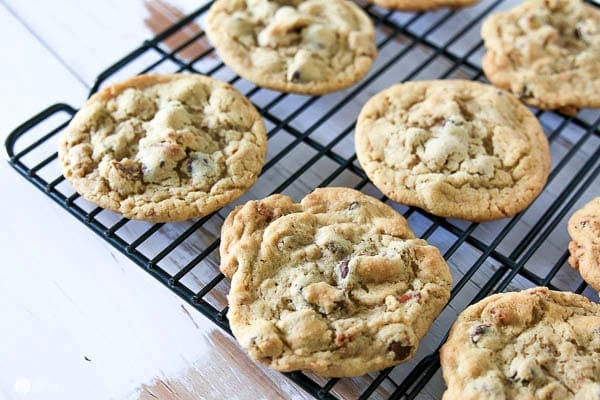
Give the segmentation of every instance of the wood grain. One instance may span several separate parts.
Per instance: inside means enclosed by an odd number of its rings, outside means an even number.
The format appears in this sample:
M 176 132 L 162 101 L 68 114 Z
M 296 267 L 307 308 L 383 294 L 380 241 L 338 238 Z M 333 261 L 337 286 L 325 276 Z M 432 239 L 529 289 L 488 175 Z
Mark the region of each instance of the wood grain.
M 186 16 L 186 14 L 177 7 L 163 0 L 145 0 L 144 5 L 149 15 L 143 21 L 155 36 L 165 30 Z M 175 52 L 180 46 L 184 46 L 188 41 L 200 35 L 203 31 L 196 21 L 192 21 L 174 34 L 168 37 L 164 42 L 168 49 Z M 195 59 L 211 47 L 206 36 L 202 36 L 175 54 L 186 61 L 191 61 Z M 211 53 L 206 56 L 213 58 L 215 54 Z

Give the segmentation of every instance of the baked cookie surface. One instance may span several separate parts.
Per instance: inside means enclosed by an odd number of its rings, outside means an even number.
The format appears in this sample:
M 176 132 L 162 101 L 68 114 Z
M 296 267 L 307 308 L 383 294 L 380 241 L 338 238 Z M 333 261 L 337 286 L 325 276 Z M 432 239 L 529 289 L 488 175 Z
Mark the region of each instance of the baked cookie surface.
M 497 399 L 569 399 L 588 400 L 597 399 L 600 395 L 600 306 L 577 294 L 551 291 L 541 287 L 514 293 L 507 293 L 491 296 L 468 308 L 460 314 L 451 331 L 448 339 L 441 349 L 440 358 L 443 374 L 448 388 L 443 397 L 444 400 Z
M 568 223 L 568 231 L 572 239 L 569 245 L 570 256 L 569 263 L 573 268 L 578 269 L 584 280 L 595 289 L 600 291 L 600 197 L 597 197 L 582 208 L 573 214 Z
M 508 90 L 520 97 L 526 104 L 543 109 L 558 109 L 569 114 L 575 114 L 579 108 L 590 107 L 600 107 L 600 9 L 578 0 L 527 0 L 512 10 L 491 15 L 483 24 L 481 33 L 488 51 L 483 60 L 483 68 L 487 77 L 494 85 Z
M 374 38 L 375 34 L 372 22 L 359 6 L 348 0 L 292 0 L 284 1 L 262 0 L 217 0 L 210 9 L 207 19 L 207 34 L 224 62 L 238 74 L 259 86 L 286 92 L 317 95 L 343 89 L 358 81 L 366 74 L 377 54 Z
M 384 203 L 354 190 L 345 188 L 324 188 L 316 190 L 297 203 L 287 196 L 275 195 L 259 201 L 252 201 L 235 209 L 226 220 L 222 229 L 221 256 L 221 270 L 228 278 L 232 276 L 228 316 L 231 328 L 238 341 L 254 359 L 280 371 L 306 370 L 329 377 L 357 376 L 397 364 L 413 356 L 422 338 L 449 298 L 451 282 L 449 268 L 436 248 L 415 237 L 402 216 Z
M 259 114 L 249 101 L 228 84 L 201 75 L 174 74 L 170 75 L 142 75 L 108 86 L 92 96 L 75 116 L 60 139 L 59 154 L 64 176 L 84 198 L 104 208 L 119 212 L 127 218 L 159 222 L 178 221 L 206 215 L 242 195 L 257 179 L 263 164 L 267 147 L 265 127 Z
M 459 8 L 468 6 L 479 2 L 481 0 L 366 0 L 369 2 L 387 8 L 408 11 L 424 11 L 447 7 L 448 8 Z
M 534 115 L 513 96 L 491 86 L 469 81 L 448 81 L 417 81 L 396 85 L 372 97 L 363 108 L 357 121 L 355 142 L 358 159 L 368 176 L 381 191 L 393 200 L 422 208 L 435 215 L 477 221 L 493 220 L 513 215 L 527 207 L 541 191 L 546 182 L 550 166 L 549 146 L 542 129 Z

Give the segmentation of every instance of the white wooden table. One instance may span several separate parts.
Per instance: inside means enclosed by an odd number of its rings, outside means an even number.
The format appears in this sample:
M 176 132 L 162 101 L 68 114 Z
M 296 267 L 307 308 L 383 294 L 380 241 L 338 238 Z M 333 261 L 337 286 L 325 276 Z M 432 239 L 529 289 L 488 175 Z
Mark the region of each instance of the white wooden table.
M 180 399 L 215 398 L 247 399 L 308 398 L 306 394 L 282 376 L 252 362 L 232 339 L 60 208 L 22 178 L 3 159 L 0 163 L 0 184 L 4 194 L 0 211 L 3 264 L 0 271 L 0 400 L 49 399 Z M 179 19 L 177 10 L 160 1 L 153 2 L 108 0 L 103 2 L 18 0 L 0 0 L 0 48 L 3 59 L 0 77 L 0 109 L 4 111 L 0 120 L 0 131 L 4 135 L 35 113 L 55 102 L 66 102 L 77 107 L 84 101 L 97 74 L 154 34 L 151 30 Z M 454 317 L 466 304 L 460 298 L 436 323 L 421 347 L 421 354 L 431 351 Z M 559 254 L 564 250 L 568 239 L 564 220 L 547 243 Z M 462 266 L 472 262 L 473 254 L 459 251 L 449 262 L 456 279 L 464 273 Z M 497 265 L 489 265 L 474 277 L 465 290 L 475 295 Z M 523 229 L 533 226 L 542 207 L 534 206 L 518 225 Z M 183 14 L 198 8 L 199 1 L 169 0 Z M 383 89 L 403 71 L 396 70 L 378 80 L 369 90 Z M 499 231 L 505 221 L 478 226 L 482 236 Z M 350 107 L 345 124 L 372 92 L 365 91 Z M 564 139 L 552 148 L 555 154 L 565 153 L 573 144 Z M 416 216 L 409 221 L 421 234 L 426 228 Z M 514 246 L 520 239 L 518 235 L 509 235 L 503 246 Z M 341 384 L 340 392 L 352 393 L 353 380 Z M 581 204 L 598 193 L 597 186 L 576 204 Z M 563 280 L 577 280 L 574 271 L 567 271 Z M 532 266 L 544 266 L 543 253 L 541 261 L 533 257 Z M 550 194 L 560 189 L 560 182 L 548 188 Z M 584 146 L 577 157 L 585 158 L 588 149 Z M 449 36 L 439 33 L 433 39 L 442 41 Z M 404 45 L 400 42 L 391 44 L 391 51 Z M 511 288 L 528 286 L 518 280 Z M 425 393 L 421 398 L 436 398 L 435 394 Z M 444 389 L 438 376 L 437 392 Z M 410 367 L 406 365 L 396 369 L 403 373 Z M 145 23 L 152 11 L 152 23 Z
M 2 198 L 0 240 L 3 258 L 0 273 L 0 399 L 109 399 L 268 398 L 307 397 L 302 391 L 294 387 L 279 375 L 255 366 L 233 341 L 193 308 L 187 305 L 48 199 L 9 167 L 4 153 L 0 168 L 0 186 L 6 196 Z M 10 0 L 0 2 L 0 49 L 2 53 L 0 109 L 4 110 L 0 123 L 3 138 L 20 123 L 54 102 L 67 102 L 77 107 L 84 101 L 97 73 L 155 34 L 143 23 L 151 14 L 143 1 L 120 1 L 84 2 L 73 0 L 45 2 L 33 0 Z M 170 1 L 185 13 L 197 8 L 198 1 Z M 163 9 L 164 20 L 174 21 L 179 17 Z

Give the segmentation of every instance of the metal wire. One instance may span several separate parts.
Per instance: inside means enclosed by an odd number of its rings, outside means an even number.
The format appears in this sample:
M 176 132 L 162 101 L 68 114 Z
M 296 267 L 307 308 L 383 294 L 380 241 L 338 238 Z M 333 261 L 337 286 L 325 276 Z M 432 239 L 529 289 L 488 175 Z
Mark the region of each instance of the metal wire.
M 408 15 L 388 11 L 369 5 L 363 6 L 378 29 L 378 46 L 381 53 L 392 47 L 398 50 L 375 65 L 369 75 L 304 128 L 298 128 L 294 121 L 317 104 L 319 97 L 296 98 L 297 106 L 287 115 L 281 116 L 274 110 L 290 98 L 288 94 L 277 94 L 259 110 L 271 128 L 268 133 L 270 142 L 284 132 L 292 139 L 265 164 L 262 174 L 267 173 L 301 145 L 307 146 L 314 153 L 284 180 L 271 189 L 272 193 L 282 192 L 292 187 L 305 172 L 324 159 L 337 166 L 315 186 L 328 186 L 347 173 L 356 179 L 354 187 L 361 190 L 373 189 L 357 163 L 355 154 L 345 155 L 335 148 L 351 136 L 356 121 L 348 121 L 336 132 L 331 132 L 326 141 L 314 134 L 359 96 L 374 86 L 381 77 L 395 68 L 415 51 L 424 53 L 419 62 L 406 70 L 393 82 L 421 77 L 434 62 L 444 64 L 446 69 L 426 78 L 446 78 L 460 74 L 475 80 L 482 79 L 483 74 L 477 62 L 471 59 L 484 47 L 480 40 L 460 54 L 452 48 L 481 24 L 486 15 L 503 5 L 501 0 L 484 2 L 475 14 L 465 14 L 461 11 L 443 11 L 436 13 L 432 24 L 432 16 L 424 13 Z M 201 250 L 174 272 L 168 265 L 169 259 L 182 244 L 191 241 L 214 220 L 221 217 L 218 212 L 195 221 L 165 242 L 157 253 L 151 257 L 140 249 L 170 225 L 166 224 L 148 225 L 133 238 L 125 234 L 125 229 L 135 223 L 125 218 L 117 218 L 109 223 L 102 222 L 105 213 L 98 206 L 86 211 L 79 195 L 65 189 L 65 179 L 60 174 L 48 177 L 43 172 L 56 161 L 57 153 L 46 144 L 63 130 L 77 110 L 65 104 L 56 104 L 25 122 L 7 137 L 6 146 L 11 165 L 28 180 L 88 227 L 227 332 L 231 333 L 226 317 L 227 307 L 215 303 L 210 296 L 227 282 L 221 273 L 215 272 L 193 289 L 186 281 L 198 271 L 208 271 L 206 263 L 218 249 L 220 238 L 204 235 Z M 514 216 L 488 243 L 477 235 L 479 224 L 472 223 L 464 227 L 452 221 L 436 217 L 411 207 L 403 211 L 406 218 L 416 217 L 430 221 L 421 236 L 429 239 L 441 231 L 455 238 L 443 254 L 448 261 L 466 246 L 479 254 L 454 285 L 450 302 L 465 295 L 464 290 L 492 261 L 499 265 L 476 295 L 467 300 L 471 304 L 492 293 L 505 290 L 517 279 L 524 279 L 532 285 L 544 285 L 554 289 L 568 290 L 551 282 L 567 269 L 568 251 L 562 251 L 545 275 L 533 270 L 527 264 L 564 219 L 579 199 L 592 188 L 600 171 L 599 113 L 593 114 L 593 118 L 571 117 L 551 112 L 539 112 L 536 116 L 559 121 L 554 128 L 547 131 L 550 142 L 560 141 L 565 132 L 579 132 L 568 150 L 555 165 L 550 176 L 549 185 L 587 149 L 587 158 L 577 166 L 570 181 L 548 203 L 535 225 L 531 226 L 520 242 L 508 253 L 501 245 L 521 224 L 524 213 Z M 153 39 L 149 40 L 100 74 L 91 89 L 91 95 L 121 70 L 138 64 L 149 54 L 153 60 L 139 66 L 138 73 L 159 71 L 169 62 L 179 71 L 216 75 L 228 68 L 218 61 L 207 70 L 198 67 L 199 62 L 214 55 L 214 49 L 208 47 L 191 60 L 183 60 L 179 53 L 205 36 L 202 31 L 171 50 L 164 50 L 163 41 L 204 15 L 211 4 L 206 4 Z M 439 370 L 439 358 L 435 350 L 416 361 L 410 372 L 392 377 L 395 368 L 389 368 L 361 381 L 357 398 L 416 398 Z M 300 372 L 284 374 L 318 399 L 341 399 L 343 391 L 337 390 L 345 379 L 331 379 L 322 384 Z M 439 45 L 433 37 L 443 26 L 461 20 L 460 28 Z M 251 100 L 264 89 L 252 85 L 245 93 Z M 587 288 L 580 280 L 574 291 L 581 293 Z M 38 128 L 50 120 L 59 121 L 49 128 Z M 239 83 L 242 79 L 234 74 L 229 83 Z

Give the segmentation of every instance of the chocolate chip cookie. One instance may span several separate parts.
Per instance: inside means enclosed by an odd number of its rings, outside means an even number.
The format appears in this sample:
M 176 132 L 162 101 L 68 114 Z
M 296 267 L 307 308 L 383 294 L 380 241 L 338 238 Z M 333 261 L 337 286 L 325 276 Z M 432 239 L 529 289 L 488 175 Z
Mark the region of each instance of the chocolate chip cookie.
M 285 1 L 261 0 L 217 0 L 210 9 L 207 19 L 207 34 L 224 62 L 238 74 L 260 86 L 285 92 L 318 95 L 346 88 L 359 80 L 367 73 L 377 53 L 374 38 L 374 27 L 369 17 L 351 0 L 289 0 Z
M 592 400 L 600 397 L 600 306 L 577 294 L 552 291 L 541 287 L 514 293 L 507 293 L 491 296 L 468 308 L 461 313 L 451 330 L 448 340 L 441 349 L 441 366 L 448 389 L 443 396 L 443 400 L 518 399 L 565 399 Z
M 359 116 L 356 129 L 356 149 L 358 158 L 367 175 L 381 191 L 395 201 L 422 208 L 435 215 L 477 221 L 486 221 L 511 216 L 526 208 L 541 191 L 546 182 L 550 166 L 549 146 L 542 129 L 534 115 L 513 96 L 506 92 L 477 82 L 448 80 L 410 82 L 394 86 L 376 95 L 367 102 Z
M 600 107 L 600 9 L 579 0 L 529 0 L 509 11 L 495 14 L 486 20 L 482 27 L 481 33 L 488 51 L 483 60 L 483 68 L 487 77 L 494 85 L 506 89 L 519 96 L 526 104 L 543 109 L 558 109 L 568 114 L 575 114 L 580 107 Z
M 119 212 L 127 218 L 159 222 L 178 221 L 206 215 L 242 195 L 257 179 L 265 158 L 267 145 L 265 127 L 259 114 L 249 101 L 228 84 L 201 75 L 174 74 L 170 75 L 143 75 L 109 86 L 92 96 L 71 121 L 60 141 L 59 154 L 64 176 L 84 198 L 104 208 Z
M 433 10 L 446 7 L 451 8 L 459 8 L 468 6 L 479 2 L 479 0 L 367 0 L 367 1 L 383 7 L 406 11 L 424 11 Z
M 568 231 L 572 239 L 569 245 L 569 250 L 571 254 L 569 258 L 569 263 L 573 268 L 578 269 L 584 280 L 595 289 L 600 291 L 600 197 L 597 197 L 575 213 L 570 219 L 568 225 Z
M 297 204 L 288 196 L 276 195 L 238 207 L 227 218 L 222 229 L 221 256 L 221 271 L 231 279 L 228 319 L 235 337 L 254 359 L 281 371 L 304 370 L 330 377 L 355 376 L 395 365 L 412 357 L 420 341 L 449 298 L 451 282 L 449 268 L 437 249 L 416 238 L 401 215 L 380 201 L 354 190 L 345 188 L 324 188 L 315 190 Z

